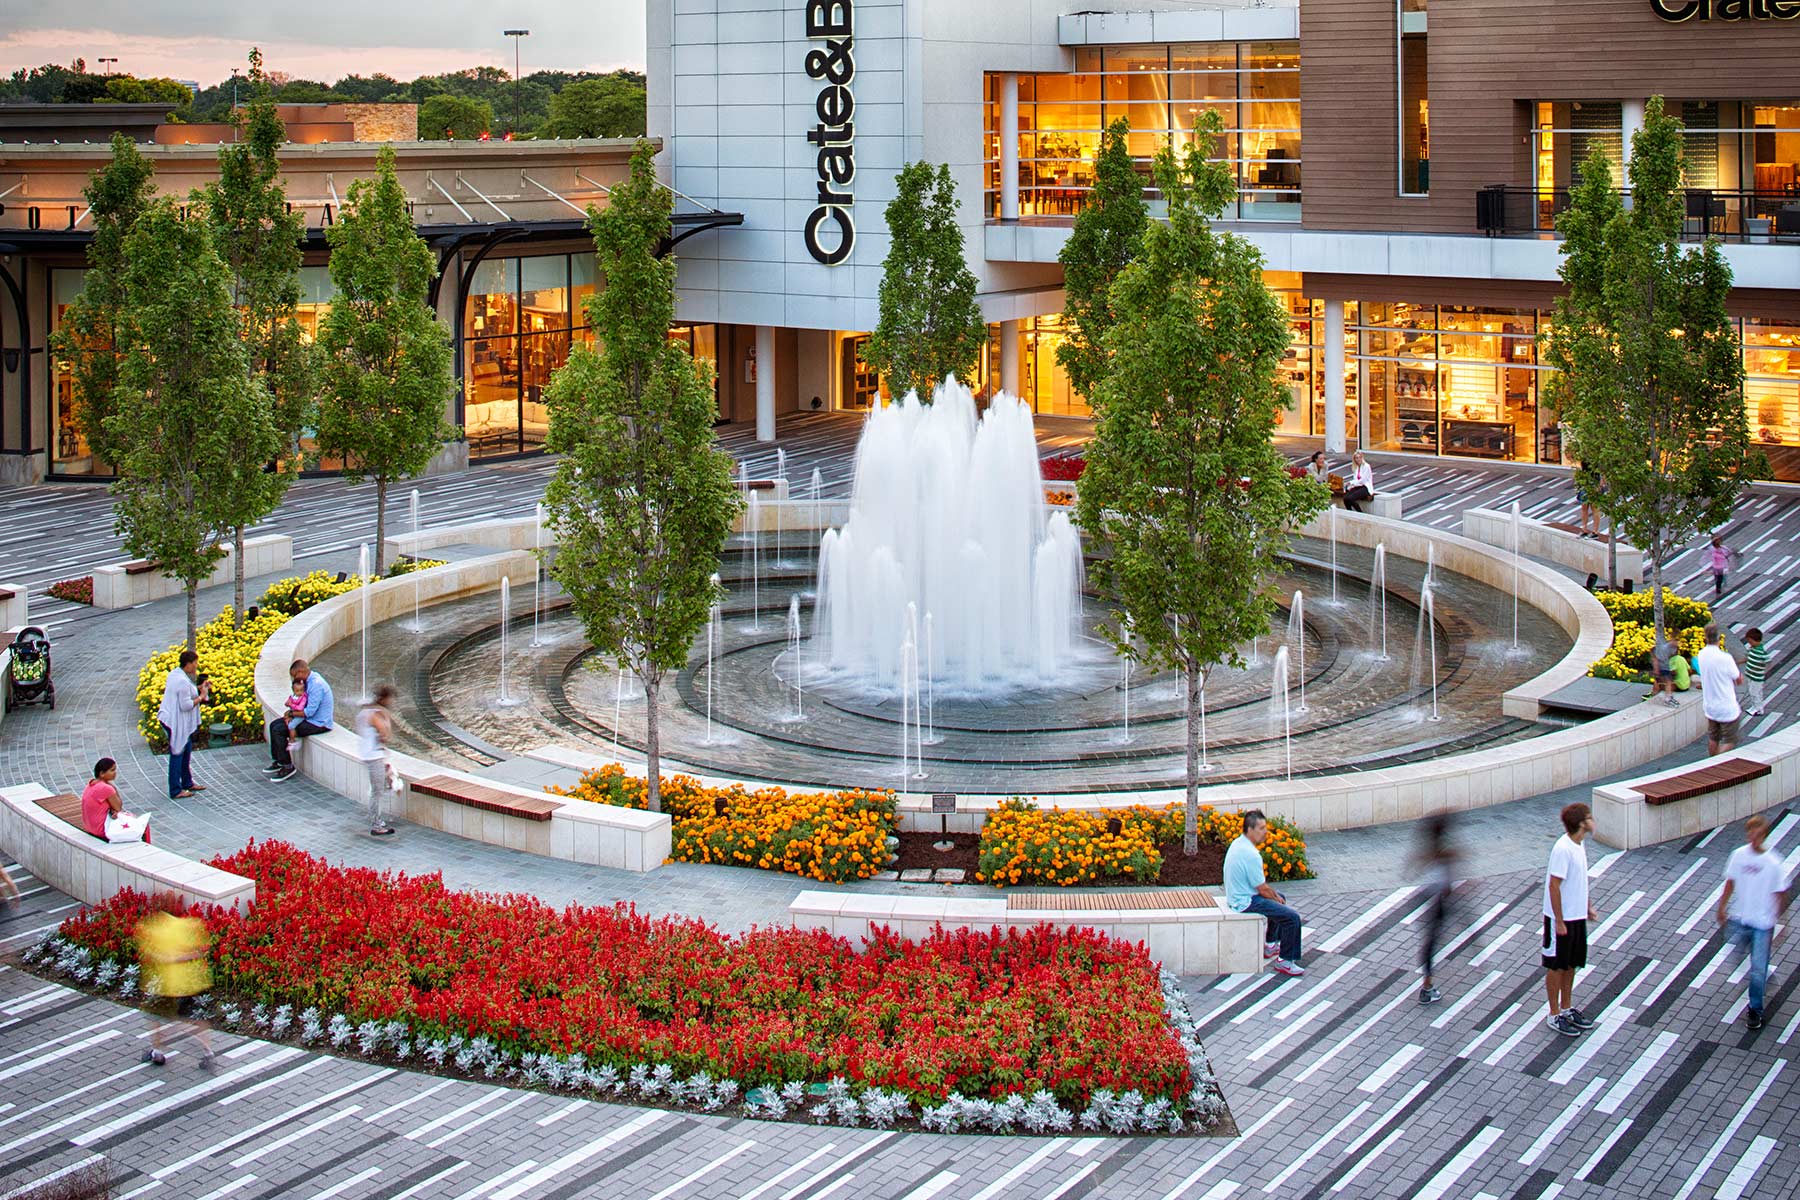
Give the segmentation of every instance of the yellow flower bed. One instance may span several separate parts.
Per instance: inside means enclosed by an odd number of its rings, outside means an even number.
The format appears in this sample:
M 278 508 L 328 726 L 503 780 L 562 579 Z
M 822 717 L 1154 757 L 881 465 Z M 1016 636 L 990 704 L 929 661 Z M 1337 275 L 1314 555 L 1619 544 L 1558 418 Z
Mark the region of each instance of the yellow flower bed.
M 751 791 L 742 787 L 708 788 L 691 777 L 678 775 L 664 780 L 661 799 L 673 825 L 673 857 L 680 861 L 756 867 L 829 882 L 868 877 L 883 869 L 888 856 L 887 838 L 896 832 L 896 804 L 892 793 L 857 790 L 815 793 L 790 793 L 776 786 Z M 585 774 L 573 788 L 549 790 L 571 798 L 640 809 L 647 808 L 646 783 L 614 763 Z
M 1587 674 L 1592 677 L 1628 681 L 1646 681 L 1651 668 L 1654 631 L 1651 593 L 1597 592 L 1596 597 L 1612 617 L 1614 638 L 1607 652 L 1588 668 Z M 1664 588 L 1665 625 L 1682 653 L 1691 656 L 1704 646 L 1704 626 L 1712 620 L 1712 611 L 1706 603 L 1670 592 Z
M 981 833 L 978 878 L 995 886 L 1032 885 L 1069 886 L 1114 878 L 1154 884 L 1164 862 L 1158 846 L 1182 840 L 1184 832 L 1184 807 L 1176 803 L 1160 808 L 1136 806 L 1108 815 L 1040 807 L 1016 797 L 1005 802 L 985 824 Z M 1301 831 L 1290 822 L 1278 817 L 1269 819 L 1269 835 L 1261 849 L 1268 878 L 1278 881 L 1311 877 Z M 1227 845 L 1241 833 L 1242 817 L 1201 805 L 1198 814 L 1198 837 L 1202 844 Z M 1120 832 L 1110 832 L 1110 819 L 1119 820 Z

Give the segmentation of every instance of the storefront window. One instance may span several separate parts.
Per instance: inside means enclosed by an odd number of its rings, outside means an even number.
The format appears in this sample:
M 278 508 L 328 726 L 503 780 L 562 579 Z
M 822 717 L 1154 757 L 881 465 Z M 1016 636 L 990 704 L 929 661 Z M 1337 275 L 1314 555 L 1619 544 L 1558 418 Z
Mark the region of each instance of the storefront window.
M 1086 399 L 1075 392 L 1064 369 L 1057 359 L 1056 351 L 1064 339 L 1064 321 L 1060 313 L 1020 321 L 1023 346 L 1021 369 L 1021 389 L 1023 396 L 1037 414 L 1065 416 L 1091 416 L 1091 409 Z
M 316 341 L 330 308 L 335 291 L 327 265 L 301 267 L 299 273 L 300 297 L 296 307 L 296 318 L 301 330 L 301 337 L 309 343 Z
M 593 343 L 586 325 L 585 301 L 594 293 L 595 267 L 591 254 L 486 259 L 477 266 L 471 278 L 463 320 L 465 386 L 464 427 L 472 458 L 541 450 L 548 433 L 548 411 L 544 395 L 554 371 L 567 361 L 572 342 Z
M 51 424 L 51 472 L 66 476 L 111 476 L 113 470 L 92 452 L 78 424 L 72 372 L 66 362 L 58 361 L 54 367 Z M 82 291 L 86 272 L 82 269 L 60 269 L 51 271 L 52 332 L 59 330 L 68 307 Z

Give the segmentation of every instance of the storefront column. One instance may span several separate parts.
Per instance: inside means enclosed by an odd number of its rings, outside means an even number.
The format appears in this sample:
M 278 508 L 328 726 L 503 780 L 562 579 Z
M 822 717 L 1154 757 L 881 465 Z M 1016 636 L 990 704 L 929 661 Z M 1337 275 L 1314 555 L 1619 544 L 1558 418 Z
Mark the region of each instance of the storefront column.
M 999 330 L 1001 352 L 1000 375 L 1001 389 L 1015 398 L 1019 397 L 1020 377 L 1020 330 L 1018 320 L 1000 321 Z
M 1643 129 L 1645 117 L 1645 102 L 1641 100 L 1625 99 L 1622 103 L 1622 167 L 1628 167 L 1632 156 L 1632 140 L 1635 134 Z M 1628 180 L 1623 180 L 1622 186 L 1629 186 Z
M 1019 216 L 1019 191 L 1018 187 L 1019 163 L 1018 76 L 1014 73 L 1002 73 L 999 78 L 1000 108 L 1000 121 L 998 133 L 1000 145 L 1000 166 L 1001 220 L 1016 221 Z
M 775 397 L 776 370 L 774 328 L 758 325 L 755 331 L 755 366 L 756 439 L 760 442 L 772 442 L 776 440 Z
M 1341 454 L 1347 450 L 1346 423 L 1344 301 L 1327 299 L 1324 303 L 1324 339 L 1323 370 L 1324 374 L 1325 448 L 1328 453 Z

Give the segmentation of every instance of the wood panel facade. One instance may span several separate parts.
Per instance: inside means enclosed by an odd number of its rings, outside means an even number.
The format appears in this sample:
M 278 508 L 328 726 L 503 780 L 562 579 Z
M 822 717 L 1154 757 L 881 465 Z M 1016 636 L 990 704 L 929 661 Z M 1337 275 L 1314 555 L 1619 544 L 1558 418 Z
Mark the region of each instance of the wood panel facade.
M 1303 227 L 1316 229 L 1474 233 L 1476 191 L 1490 184 L 1531 185 L 1530 104 L 1543 100 L 1642 100 L 1652 94 L 1687 100 L 1767 100 L 1800 96 L 1800 20 L 1691 20 L 1675 24 L 1655 16 L 1650 0 L 1515 0 L 1503 6 L 1444 0 L 1429 9 L 1430 195 L 1418 198 L 1398 195 L 1396 43 L 1398 19 L 1394 0 L 1303 0 L 1300 15 L 1305 169 Z

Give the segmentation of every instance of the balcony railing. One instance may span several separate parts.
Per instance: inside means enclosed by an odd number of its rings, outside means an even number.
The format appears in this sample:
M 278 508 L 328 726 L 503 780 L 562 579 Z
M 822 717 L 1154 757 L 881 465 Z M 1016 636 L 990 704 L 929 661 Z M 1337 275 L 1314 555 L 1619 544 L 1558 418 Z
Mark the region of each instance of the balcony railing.
M 1758 243 L 1780 242 L 1800 245 L 1800 191 L 1690 189 L 1685 192 L 1684 238 L 1697 241 L 1711 235 L 1724 241 Z M 1554 232 L 1556 219 L 1570 205 L 1570 190 L 1493 185 L 1476 192 L 1476 227 L 1487 236 L 1540 236 Z

